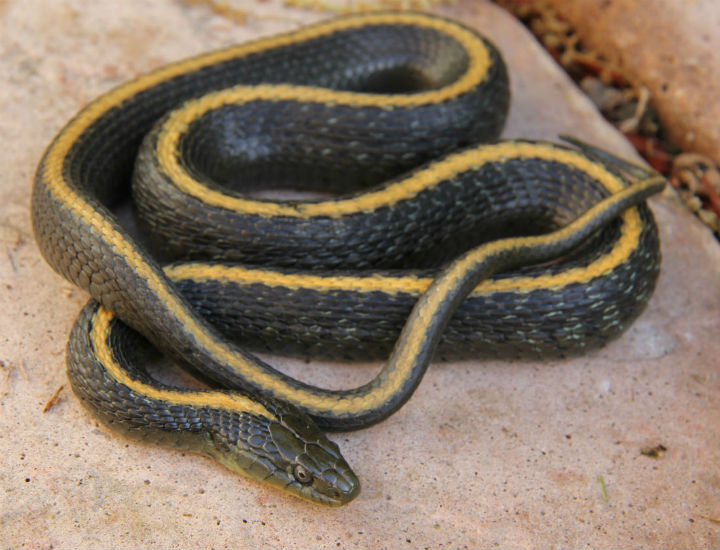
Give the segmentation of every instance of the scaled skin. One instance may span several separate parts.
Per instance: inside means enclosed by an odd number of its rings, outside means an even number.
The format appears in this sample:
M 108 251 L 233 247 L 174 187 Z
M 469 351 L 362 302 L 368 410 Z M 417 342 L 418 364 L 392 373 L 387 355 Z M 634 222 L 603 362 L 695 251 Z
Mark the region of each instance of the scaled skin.
M 86 406 L 111 428 L 134 438 L 199 453 L 215 459 L 233 471 L 279 488 L 294 495 L 320 504 L 339 506 L 353 500 L 360 492 L 359 481 L 340 453 L 338 446 L 324 435 L 309 417 L 290 404 L 264 396 L 235 391 L 201 390 L 184 390 L 162 384 L 152 379 L 143 366 L 148 363 L 149 344 L 137 333 L 116 319 L 110 311 L 91 301 L 77 319 L 68 349 L 68 374 L 75 392 Z

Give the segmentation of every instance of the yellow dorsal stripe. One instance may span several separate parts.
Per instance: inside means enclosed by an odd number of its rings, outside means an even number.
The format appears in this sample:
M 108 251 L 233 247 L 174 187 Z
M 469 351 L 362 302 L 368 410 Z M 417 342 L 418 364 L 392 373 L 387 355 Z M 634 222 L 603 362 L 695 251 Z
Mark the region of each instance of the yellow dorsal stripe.
M 272 391 L 274 395 L 310 410 L 336 411 L 340 414 L 347 411 L 348 402 L 339 402 L 332 396 L 322 396 L 279 380 L 269 373 L 239 356 L 226 343 L 215 340 L 187 311 L 169 292 L 163 279 L 158 278 L 152 269 L 144 260 L 136 248 L 113 229 L 109 221 L 77 203 L 70 201 L 68 205 L 87 223 L 97 231 L 109 245 L 128 260 L 141 276 L 147 279 L 149 287 L 154 290 L 172 313 L 176 315 L 194 337 L 199 346 L 204 349 L 218 361 L 225 364 L 239 372 L 251 383 Z M 591 279 L 595 272 L 622 264 L 637 244 L 641 224 L 636 209 L 631 209 L 623 214 L 624 220 L 622 236 L 611 252 L 584 269 L 576 270 L 580 278 Z M 569 273 L 546 277 L 541 284 L 545 287 L 556 287 L 567 283 Z M 612 192 L 618 191 L 622 184 L 617 178 L 601 177 L 600 181 Z M 358 398 L 354 403 L 353 408 L 372 408 L 377 401 L 373 395 L 371 399 Z M 605 170 L 597 165 L 593 164 L 596 170 Z
M 347 199 L 332 200 L 313 203 L 298 203 L 294 204 L 260 201 L 228 195 L 217 189 L 210 188 L 190 175 L 182 165 L 176 152 L 184 123 L 164 133 L 158 143 L 158 159 L 167 175 L 181 191 L 208 205 L 251 215 L 307 218 L 316 216 L 338 218 L 343 216 L 372 211 L 380 207 L 391 206 L 400 201 L 411 199 L 421 192 L 460 173 L 480 168 L 486 164 L 506 161 L 512 159 L 532 158 L 566 164 L 574 167 L 600 182 L 612 193 L 620 190 L 624 185 L 617 177 L 600 164 L 591 160 L 574 150 L 555 147 L 549 144 L 524 142 L 505 142 L 484 145 L 447 156 L 431 164 L 424 169 L 381 189 Z
M 367 101 L 375 100 L 378 106 L 406 105 L 408 101 L 414 105 L 438 102 L 471 89 L 485 78 L 489 63 L 489 57 L 484 44 L 475 34 L 460 26 L 449 21 L 421 14 L 398 13 L 394 14 L 369 14 L 340 19 L 301 29 L 297 31 L 212 52 L 171 64 L 114 88 L 91 103 L 69 122 L 48 150 L 45 161 L 45 173 L 48 181 L 53 181 L 61 185 L 67 185 L 61 176 L 62 164 L 68 152 L 79 136 L 103 115 L 126 100 L 150 88 L 180 75 L 189 73 L 205 67 L 232 59 L 302 42 L 344 30 L 361 27 L 370 24 L 408 24 L 434 29 L 456 39 L 468 52 L 471 62 L 466 73 L 455 82 L 441 89 L 405 96 L 397 94 L 353 94 Z
M 114 355 L 108 345 L 108 336 L 111 322 L 115 315 L 101 305 L 96 312 L 91 322 L 92 328 L 90 335 L 91 342 L 97 358 L 105 368 L 109 376 L 119 383 L 137 393 L 170 405 L 185 405 L 198 408 L 207 407 L 227 410 L 240 413 L 249 413 L 273 420 L 277 418 L 261 404 L 243 395 L 235 393 L 211 391 L 177 391 L 155 387 L 131 378 L 123 368 L 117 362 Z
M 241 265 L 231 265 L 196 262 L 189 262 L 165 267 L 165 274 L 174 281 L 185 280 L 231 282 L 244 285 L 262 284 L 272 287 L 284 287 L 292 290 L 307 289 L 318 291 L 381 292 L 391 295 L 403 293 L 418 295 L 426 291 L 432 282 L 432 278 L 409 275 L 401 276 L 389 276 L 373 274 L 352 276 L 344 275 L 321 275 L 310 273 L 284 273 L 270 269 L 254 268 Z M 586 282 L 610 271 L 625 260 L 632 251 L 632 235 L 640 232 L 641 220 L 635 212 L 624 213 L 625 218 L 620 239 L 613 252 L 602 257 L 586 267 L 573 268 L 560 274 L 531 277 L 513 277 L 496 280 L 487 280 L 480 283 L 470 295 L 485 295 L 497 292 L 528 292 L 542 288 L 556 288 L 570 284 Z
M 335 411 L 340 414 L 347 412 L 348 402 L 339 402 L 331 395 L 324 396 L 290 385 L 239 356 L 226 343 L 216 340 L 169 292 L 164 279 L 158 278 L 150 265 L 146 263 L 135 246 L 116 232 L 108 220 L 94 212 L 88 211 L 85 202 L 72 200 L 76 195 L 66 188 L 65 204 L 98 233 L 118 253 L 124 256 L 157 294 L 167 307 L 187 328 L 193 335 L 199 346 L 218 361 L 241 373 L 252 384 L 270 390 L 278 397 L 294 403 L 309 410 Z M 621 264 L 636 246 L 641 226 L 637 209 L 625 211 L 622 236 L 611 252 L 578 273 L 581 279 L 590 280 L 595 272 Z M 608 175 L 597 178 L 612 192 L 616 192 L 623 186 L 622 182 L 598 165 L 591 163 L 595 173 L 599 171 Z M 567 283 L 569 273 L 544 278 L 543 287 L 556 287 Z M 371 399 L 358 398 L 354 403 L 353 408 L 372 408 L 377 401 L 373 395 Z
M 231 346 L 216 340 L 169 291 L 165 278 L 157 274 L 135 245 L 114 229 L 112 221 L 92 209 L 63 177 L 63 164 L 72 147 L 87 129 L 110 110 L 140 92 L 179 75 L 241 55 L 245 55 L 273 47 L 287 45 L 347 28 L 373 23 L 407 23 L 435 28 L 456 38 L 464 44 L 459 37 L 464 34 L 476 41 L 473 34 L 446 21 L 410 14 L 382 14 L 337 21 L 282 36 L 216 52 L 174 64 L 134 80 L 111 91 L 89 105 L 68 124 L 48 150 L 42 166 L 41 180 L 55 199 L 87 225 L 103 244 L 126 260 L 173 315 L 184 325 L 199 347 L 215 360 L 240 372 L 253 384 L 267 388 L 277 395 L 310 409 L 343 410 L 332 398 L 321 398 L 307 391 L 277 380 L 270 374 L 236 354 Z M 380 200 L 390 200 L 389 204 L 413 196 L 429 184 L 455 170 L 463 164 L 441 163 L 436 171 L 423 171 L 424 178 L 402 181 L 387 188 L 393 190 Z M 624 214 L 623 235 L 612 251 L 599 261 L 607 260 L 608 264 L 620 265 L 637 243 L 640 225 L 638 213 L 632 209 Z M 418 104 L 442 100 L 474 87 L 485 75 L 481 64 L 471 68 L 454 84 L 439 90 L 413 95 Z M 346 214 L 372 208 L 380 203 L 377 194 L 369 193 L 365 199 L 354 204 L 346 200 L 337 214 L 324 203 L 302 205 L 293 215 L 297 216 Z M 598 165 L 575 155 L 569 164 L 582 169 L 581 164 L 592 164 L 592 173 L 605 172 L 599 180 L 613 193 L 623 184 Z M 564 285 L 563 275 L 547 280 L 542 286 Z M 379 106 L 393 107 L 393 103 L 384 96 L 377 96 Z M 134 387 L 151 396 L 154 391 L 166 391 L 140 385 Z M 94 330 L 93 340 L 105 354 L 109 353 Z M 169 392 L 179 400 L 191 398 L 183 392 Z M 123 381 L 121 370 L 113 371 L 119 381 Z M 98 318 L 100 324 L 109 322 L 102 313 Z M 538 150 L 530 148 L 528 154 L 533 157 Z M 516 143 L 508 150 L 513 158 L 512 151 Z M 234 401 L 225 405 L 238 406 Z M 464 157 L 458 155 L 452 162 Z M 465 159 L 469 167 L 474 164 Z M 111 353 L 104 360 L 112 359 Z
M 425 340 L 427 331 L 439 306 L 460 283 L 468 272 L 481 262 L 505 250 L 520 248 L 526 249 L 565 241 L 602 213 L 609 210 L 623 198 L 637 190 L 626 188 L 592 207 L 571 223 L 549 234 L 494 241 L 476 248 L 455 264 L 452 269 L 427 292 L 421 298 L 417 308 L 403 330 L 403 350 L 394 350 L 392 356 L 396 363 L 387 380 L 374 393 L 349 399 L 345 407 L 360 410 L 371 410 L 388 400 L 405 381 L 416 365 L 415 360 Z M 641 184 L 646 188 L 656 184 L 659 178 L 654 178 Z

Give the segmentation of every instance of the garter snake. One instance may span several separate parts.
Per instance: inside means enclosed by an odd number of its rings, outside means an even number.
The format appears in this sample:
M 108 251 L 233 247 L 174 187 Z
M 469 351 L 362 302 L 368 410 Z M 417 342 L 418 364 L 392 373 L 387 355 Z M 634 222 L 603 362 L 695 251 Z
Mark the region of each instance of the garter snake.
M 49 146 L 37 170 L 31 206 L 36 241 L 53 269 L 90 293 L 93 299 L 78 317 L 68 345 L 68 374 L 76 394 L 107 423 L 130 433 L 210 455 L 232 469 L 322 503 L 343 504 L 356 496 L 360 485 L 336 446 L 317 429 L 357 429 L 385 418 L 405 402 L 419 382 L 436 347 L 451 352 L 500 350 L 504 354 L 570 353 L 599 344 L 622 331 L 641 310 L 652 292 L 660 263 L 655 222 L 642 200 L 663 187 L 663 180 L 588 146 L 573 149 L 548 143 L 516 141 L 474 144 L 498 138 L 509 102 L 507 74 L 500 55 L 489 42 L 463 26 L 440 18 L 415 14 L 372 14 L 343 18 L 175 63 L 122 85 L 92 102 L 64 127 Z M 325 390 L 288 378 L 220 333 L 240 332 L 250 344 L 299 352 L 381 355 L 397 340 L 387 364 L 372 382 L 351 390 Z M 154 347 L 210 382 L 211 390 L 183 390 L 155 382 L 142 366 Z M 291 186 L 341 196 L 320 200 L 272 200 L 250 196 L 258 176 L 271 189 Z M 146 245 L 137 242 L 110 209 L 132 193 L 141 226 L 154 230 Z M 216 327 L 196 312 L 208 308 Z M 183 257 L 191 263 L 161 265 Z M 422 269 L 401 269 L 409 260 Z

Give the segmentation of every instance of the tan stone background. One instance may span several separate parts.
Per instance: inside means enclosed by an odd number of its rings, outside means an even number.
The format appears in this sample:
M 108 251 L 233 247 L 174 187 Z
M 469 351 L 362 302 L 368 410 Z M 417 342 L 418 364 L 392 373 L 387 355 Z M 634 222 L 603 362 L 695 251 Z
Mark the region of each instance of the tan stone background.
M 342 510 L 319 508 L 235 476 L 208 459 L 130 442 L 98 426 L 68 389 L 64 371 L 64 346 L 72 321 L 87 297 L 50 271 L 36 250 L 29 225 L 28 204 L 34 167 L 48 142 L 67 119 L 98 94 L 132 76 L 188 55 L 301 25 L 323 15 L 284 9 L 279 2 L 238 1 L 251 15 L 242 26 L 204 8 L 170 0 L 80 1 L 6 0 L 0 3 L 0 165 L 0 256 L 0 548 L 116 547 L 451 548 L 468 547 L 718 547 L 720 543 L 720 398 L 718 326 L 720 255 L 716 241 L 667 194 L 651 202 L 661 228 L 664 262 L 658 288 L 646 312 L 622 338 L 603 349 L 579 359 L 548 363 L 463 362 L 433 366 L 411 401 L 392 418 L 368 430 L 334 436 L 363 482 L 363 494 Z M 443 12 L 478 28 L 500 46 L 510 67 L 514 98 L 506 135 L 553 139 L 559 133 L 571 133 L 630 157 L 634 153 L 515 20 L 489 3 L 467 0 Z M 310 371 L 311 379 L 350 386 L 370 377 L 375 366 L 342 366 L 271 358 L 290 372 Z M 640 450 L 661 445 L 668 449 L 657 458 L 646 457 Z M 58 402 L 43 414 L 46 403 L 62 384 Z

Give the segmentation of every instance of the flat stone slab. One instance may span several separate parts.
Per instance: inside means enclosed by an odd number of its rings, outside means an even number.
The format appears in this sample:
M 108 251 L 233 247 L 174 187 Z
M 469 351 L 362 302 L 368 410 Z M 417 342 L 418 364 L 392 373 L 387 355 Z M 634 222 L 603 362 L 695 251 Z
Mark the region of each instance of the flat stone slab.
M 98 94 L 134 75 L 195 53 L 287 29 L 320 17 L 249 0 L 237 4 L 262 11 L 241 27 L 202 8 L 170 1 L 105 3 L 27 0 L 1 3 L 0 110 L 1 163 L 0 266 L 0 480 L 0 546 L 46 548 L 132 547 L 431 548 L 492 547 L 718 547 L 720 543 L 720 453 L 719 306 L 720 250 L 709 232 L 681 208 L 671 191 L 651 202 L 661 230 L 664 259 L 658 288 L 645 313 L 622 338 L 585 357 L 548 363 L 464 362 L 434 365 L 409 403 L 390 419 L 369 429 L 334 437 L 363 481 L 363 493 L 348 506 L 338 509 L 320 508 L 237 476 L 209 459 L 128 441 L 100 426 L 72 394 L 65 376 L 64 350 L 71 323 L 88 297 L 52 272 L 38 254 L 30 228 L 28 208 L 33 172 L 45 146 L 66 120 Z M 510 67 L 514 98 L 506 136 L 552 139 L 567 132 L 631 158 L 633 151 L 517 22 L 492 4 L 469 0 L 443 12 L 481 30 L 500 46 Z M 371 377 L 378 365 L 340 365 L 270 358 L 281 367 L 320 383 L 349 387 Z M 45 406 L 60 386 L 59 399 L 44 413 Z

